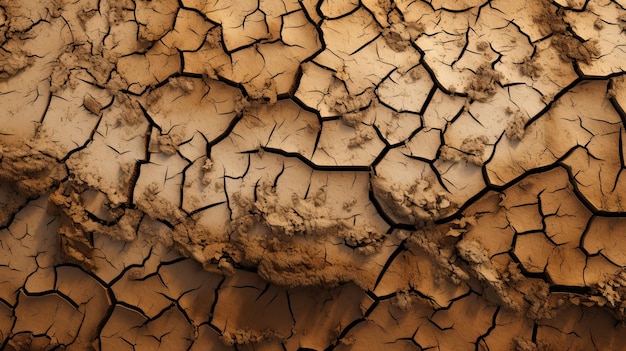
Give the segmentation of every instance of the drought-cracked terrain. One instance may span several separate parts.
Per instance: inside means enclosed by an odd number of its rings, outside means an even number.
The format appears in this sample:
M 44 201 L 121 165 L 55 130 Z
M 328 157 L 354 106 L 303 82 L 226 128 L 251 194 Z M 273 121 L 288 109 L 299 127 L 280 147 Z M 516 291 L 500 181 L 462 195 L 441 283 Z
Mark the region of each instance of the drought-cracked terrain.
M 459 1 L 317 0 L 0 0 L 0 350 L 497 350 L 626 350 L 626 2 L 619 0 L 465 0 Z

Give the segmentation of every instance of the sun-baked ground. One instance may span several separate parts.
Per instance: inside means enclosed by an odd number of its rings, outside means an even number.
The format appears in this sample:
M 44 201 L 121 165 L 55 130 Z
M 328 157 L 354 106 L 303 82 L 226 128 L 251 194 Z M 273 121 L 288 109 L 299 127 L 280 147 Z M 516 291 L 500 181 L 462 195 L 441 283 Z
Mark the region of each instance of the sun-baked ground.
M 621 1 L 466 0 L 456 1 L 89 0 L 0 1 L 0 348 L 8 350 L 557 350 L 616 350 L 626 348 L 626 183 L 626 145 L 626 11 Z

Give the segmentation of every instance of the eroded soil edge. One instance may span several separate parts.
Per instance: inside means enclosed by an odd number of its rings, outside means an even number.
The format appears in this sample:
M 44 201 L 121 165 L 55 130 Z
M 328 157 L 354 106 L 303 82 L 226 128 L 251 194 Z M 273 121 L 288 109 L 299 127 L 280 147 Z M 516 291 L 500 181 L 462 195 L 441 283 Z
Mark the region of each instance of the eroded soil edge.
M 0 315 L 0 349 L 294 350 L 393 349 L 487 350 L 626 349 L 623 325 L 626 315 L 626 225 L 624 169 L 626 84 L 624 77 L 626 12 L 618 1 L 430 1 L 173 1 L 0 1 Z

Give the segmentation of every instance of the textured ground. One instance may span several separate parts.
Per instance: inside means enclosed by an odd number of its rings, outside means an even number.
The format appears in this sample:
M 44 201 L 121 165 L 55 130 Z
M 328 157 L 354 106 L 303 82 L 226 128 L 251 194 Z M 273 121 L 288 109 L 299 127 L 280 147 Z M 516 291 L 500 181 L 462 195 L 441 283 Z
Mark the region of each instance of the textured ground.
M 316 0 L 135 0 L 0 0 L 0 350 L 626 350 L 626 147 L 626 3 L 619 1 L 464 0 L 460 1 Z

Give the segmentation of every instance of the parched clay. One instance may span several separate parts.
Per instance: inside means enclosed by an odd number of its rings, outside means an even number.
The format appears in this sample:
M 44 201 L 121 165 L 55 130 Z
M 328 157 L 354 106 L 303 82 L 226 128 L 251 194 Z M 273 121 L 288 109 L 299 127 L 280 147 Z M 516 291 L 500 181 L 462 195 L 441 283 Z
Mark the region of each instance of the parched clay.
M 492 0 L 430 1 L 349 0 L 257 1 L 152 0 L 0 1 L 0 349 L 133 350 L 429 350 L 626 350 L 626 238 L 625 179 L 626 97 L 624 79 L 626 13 L 618 2 Z

